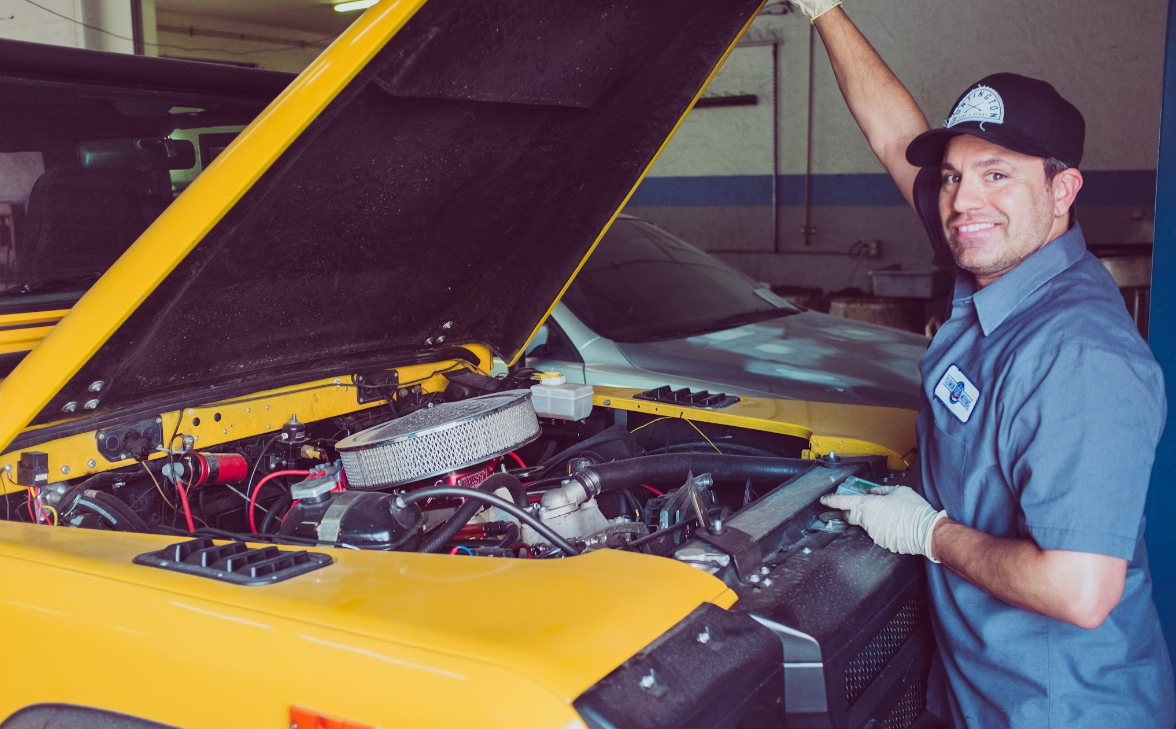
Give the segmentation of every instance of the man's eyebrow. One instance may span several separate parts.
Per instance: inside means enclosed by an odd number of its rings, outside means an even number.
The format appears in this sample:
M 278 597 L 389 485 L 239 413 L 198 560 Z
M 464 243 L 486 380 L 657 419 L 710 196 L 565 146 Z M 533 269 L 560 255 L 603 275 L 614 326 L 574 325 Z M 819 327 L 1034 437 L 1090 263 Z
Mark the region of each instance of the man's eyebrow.
M 987 159 L 981 160 L 973 164 L 973 167 L 982 167 L 997 166 L 1016 167 L 1009 160 L 998 157 L 993 157 Z

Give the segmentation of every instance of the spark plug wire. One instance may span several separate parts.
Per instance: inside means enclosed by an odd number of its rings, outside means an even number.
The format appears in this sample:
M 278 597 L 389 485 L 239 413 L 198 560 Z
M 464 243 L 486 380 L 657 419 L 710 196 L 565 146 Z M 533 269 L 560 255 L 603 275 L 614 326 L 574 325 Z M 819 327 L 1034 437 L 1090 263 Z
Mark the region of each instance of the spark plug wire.
M 306 476 L 310 475 L 310 471 L 306 470 L 283 470 L 270 473 L 262 479 L 253 490 L 249 505 L 249 517 L 250 529 L 252 534 L 258 534 L 255 519 L 255 509 L 258 495 L 265 484 L 276 477 L 290 475 Z

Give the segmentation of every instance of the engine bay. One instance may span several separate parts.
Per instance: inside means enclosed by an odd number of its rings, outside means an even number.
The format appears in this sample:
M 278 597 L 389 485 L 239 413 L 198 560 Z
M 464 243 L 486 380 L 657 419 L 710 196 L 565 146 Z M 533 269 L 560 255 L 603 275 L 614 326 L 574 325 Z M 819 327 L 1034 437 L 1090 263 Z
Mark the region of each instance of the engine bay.
M 406 551 L 512 559 L 554 559 L 607 547 L 675 558 L 742 585 L 754 584 L 767 554 L 748 554 L 736 543 L 748 533 L 733 526 L 766 495 L 813 469 L 858 463 L 866 476 L 888 481 L 902 473 L 887 471 L 885 457 L 802 459 L 803 438 L 673 417 L 596 408 L 578 422 L 538 416 L 528 387 L 540 373 L 525 369 L 497 378 L 463 368 L 447 374 L 447 387 L 437 392 L 382 383 L 378 377 L 354 376 L 361 397 L 380 402 L 376 407 L 306 424 L 293 413 L 277 432 L 223 443 L 205 451 L 184 430 L 184 419 L 166 436 L 149 419 L 135 428 L 109 428 L 97 433 L 99 448 L 138 463 L 78 479 L 36 486 L 44 468 L 33 451 L 22 454 L 17 477 L 32 488 L 6 495 L 4 518 L 63 527 L 164 534 L 309 547 Z M 815 529 L 844 528 L 835 514 L 775 514 L 773 527 L 806 519 L 797 532 L 772 547 L 779 550 Z

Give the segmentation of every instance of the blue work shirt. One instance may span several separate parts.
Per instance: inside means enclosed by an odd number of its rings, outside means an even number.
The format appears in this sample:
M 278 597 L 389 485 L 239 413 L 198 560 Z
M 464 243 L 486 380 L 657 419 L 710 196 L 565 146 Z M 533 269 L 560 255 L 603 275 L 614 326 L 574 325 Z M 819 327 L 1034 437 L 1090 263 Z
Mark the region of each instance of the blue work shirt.
M 1129 560 L 1123 598 L 1100 627 L 1090 630 L 1008 605 L 940 565 L 926 561 L 934 628 L 939 650 L 928 696 L 928 708 L 957 727 L 1092 728 L 1120 727 L 1170 729 L 1176 724 L 1176 695 L 1171 664 L 1153 600 L 1145 546 L 1143 510 L 1155 451 L 1167 413 L 1162 371 L 1131 320 L 1112 277 L 1088 251 L 1078 225 L 978 292 L 972 276 L 962 271 L 957 279 L 952 312 L 920 362 L 924 394 L 917 424 L 925 498 L 958 522 L 997 537 L 1032 539 L 1040 548 L 1100 554 Z

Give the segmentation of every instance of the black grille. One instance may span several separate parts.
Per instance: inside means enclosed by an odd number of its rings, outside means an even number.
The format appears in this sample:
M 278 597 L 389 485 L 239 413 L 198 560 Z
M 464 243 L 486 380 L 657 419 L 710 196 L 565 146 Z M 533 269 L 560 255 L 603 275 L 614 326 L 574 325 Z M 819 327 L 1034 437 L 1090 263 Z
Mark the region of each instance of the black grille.
M 901 700 L 893 709 L 883 724 L 881 729 L 909 729 L 916 719 L 924 712 L 926 701 L 926 686 L 927 682 L 925 677 L 919 677 L 912 682 L 904 693 Z
M 846 666 L 845 673 L 847 705 L 851 705 L 859 698 L 917 628 L 928 620 L 928 614 L 925 594 L 920 590 L 912 596 L 887 624 Z
M 215 543 L 211 538 L 199 538 L 170 546 L 158 551 L 139 555 L 132 560 L 135 564 L 169 570 L 249 586 L 272 584 L 327 566 L 334 561 L 330 555 L 317 552 L 282 550 L 273 546 L 254 548 L 243 542 Z
M 676 390 L 669 386 L 663 386 L 656 389 L 639 393 L 633 396 L 636 399 L 664 402 L 687 405 L 692 407 L 708 409 L 717 409 L 724 408 L 739 402 L 741 398 L 721 393 L 711 393 L 707 391 L 692 391 L 686 388 Z

